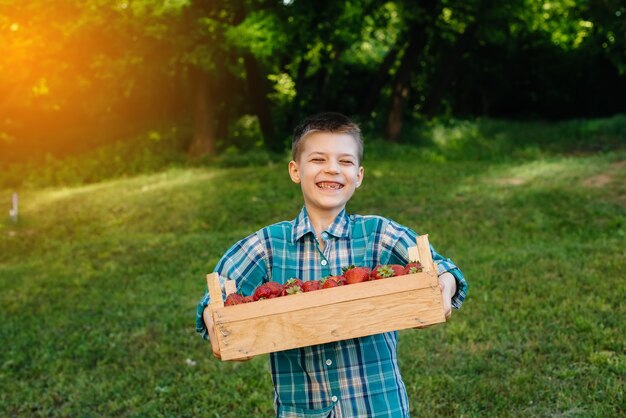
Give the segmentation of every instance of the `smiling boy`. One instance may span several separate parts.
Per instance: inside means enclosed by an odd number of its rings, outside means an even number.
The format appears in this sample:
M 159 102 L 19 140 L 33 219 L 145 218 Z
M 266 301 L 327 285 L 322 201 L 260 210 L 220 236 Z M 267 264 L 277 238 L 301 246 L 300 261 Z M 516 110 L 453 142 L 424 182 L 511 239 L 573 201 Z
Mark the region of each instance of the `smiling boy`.
M 338 133 L 310 130 L 305 135 L 301 135 L 300 140 L 294 148 L 293 159 L 289 164 L 289 174 L 294 183 L 300 184 L 304 199 L 304 203 L 308 216 L 316 235 L 320 249 L 324 249 L 325 241 L 322 236 L 322 232 L 332 223 L 340 212 L 345 208 L 346 204 L 360 184 L 363 178 L 364 169 L 360 165 L 362 152 L 351 135 L 347 133 Z
M 324 113 L 306 119 L 294 132 L 289 173 L 293 182 L 301 186 L 305 205 L 294 221 L 281 222 L 264 228 L 238 242 L 227 251 L 215 268 L 222 280 L 228 278 L 236 281 L 237 289 L 248 295 L 261 283 L 271 280 L 283 283 L 291 277 L 300 277 L 303 281 L 317 280 L 330 275 L 340 275 L 342 267 L 354 264 L 371 268 L 379 264 L 407 264 L 409 247 L 415 245 L 417 233 L 382 216 L 347 215 L 345 211 L 346 204 L 363 181 L 364 171 L 362 166 L 363 148 L 360 130 L 357 125 L 341 114 Z M 274 386 L 274 401 L 277 417 L 409 417 L 409 409 L 407 393 L 398 367 L 397 356 L 398 332 L 390 332 L 366 337 L 278 352 L 270 354 L 271 375 Z M 450 315 L 451 307 L 459 308 L 467 293 L 467 284 L 460 270 L 448 259 L 433 250 L 432 255 L 438 269 L 446 316 Z M 207 293 L 198 306 L 196 326 L 204 338 L 212 337 L 212 323 Z M 219 348 L 212 338 L 214 356 L 219 357 Z

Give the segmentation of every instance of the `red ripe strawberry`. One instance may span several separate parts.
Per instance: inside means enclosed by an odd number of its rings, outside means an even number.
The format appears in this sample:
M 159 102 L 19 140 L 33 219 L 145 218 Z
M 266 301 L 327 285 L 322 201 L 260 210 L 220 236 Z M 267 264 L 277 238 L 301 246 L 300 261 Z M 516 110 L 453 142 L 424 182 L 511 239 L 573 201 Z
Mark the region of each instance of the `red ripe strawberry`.
M 244 297 L 241 295 L 236 293 L 232 293 L 227 296 L 227 297 L 224 304 L 226 306 L 230 306 L 237 305 L 243 303 L 243 301 Z
M 377 265 L 373 270 L 371 274 L 371 278 L 374 280 L 378 280 L 394 276 L 394 269 L 390 266 L 392 265 Z
M 297 278 L 292 278 L 288 280 L 287 281 L 283 287 L 282 296 L 285 296 L 297 293 L 302 293 L 302 289 L 303 281 Z
M 257 287 L 254 292 L 253 297 L 255 301 L 266 299 L 267 299 L 273 294 L 272 292 L 272 288 L 265 283 Z
M 391 264 L 390 266 L 392 269 L 394 273 L 393 276 L 400 276 L 405 274 L 405 267 L 401 265 L 395 264 Z
M 308 292 L 318 290 L 322 288 L 319 280 L 309 280 L 311 281 L 304 282 L 302 286 L 303 293 L 304 292 Z
M 362 282 L 369 280 L 370 274 L 370 269 L 363 267 L 350 266 L 344 269 L 343 276 L 346 278 L 347 284 L 352 284 Z
M 279 283 L 274 281 L 270 281 L 265 284 L 271 289 L 272 295 L 273 295 L 277 297 L 282 295 L 283 287 L 284 286 Z
M 326 289 L 327 288 L 337 287 L 343 284 L 342 281 L 343 276 L 326 276 L 322 281 L 322 288 Z
M 253 296 L 245 296 L 244 298 L 243 296 L 242 303 L 247 303 L 254 302 L 254 300 Z
M 322 286 L 323 289 L 327 289 L 329 288 L 336 287 L 340 286 L 339 283 L 334 280 L 330 279 L 326 279 L 328 280 L 325 280 Z
M 407 264 L 404 269 L 404 274 L 413 274 L 418 273 L 423 271 L 423 267 L 419 261 L 415 262 L 412 262 Z

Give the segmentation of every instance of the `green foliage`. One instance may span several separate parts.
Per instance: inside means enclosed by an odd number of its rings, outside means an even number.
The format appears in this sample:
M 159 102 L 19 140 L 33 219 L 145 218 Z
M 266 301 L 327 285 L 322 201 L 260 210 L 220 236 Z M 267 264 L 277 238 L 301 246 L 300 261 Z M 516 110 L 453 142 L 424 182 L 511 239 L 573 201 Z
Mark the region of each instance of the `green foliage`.
M 273 56 L 282 52 L 287 44 L 288 40 L 287 34 L 283 27 L 282 22 L 277 16 L 269 11 L 254 11 L 249 14 L 239 25 L 230 27 L 226 31 L 225 37 L 231 45 L 240 48 L 245 51 L 249 51 L 259 58 L 266 62 Z
M 362 26 L 360 39 L 352 43 L 348 51 L 346 51 L 345 62 L 352 63 L 365 67 L 369 67 L 374 71 L 382 62 L 386 54 L 396 43 L 402 29 L 402 23 L 398 5 L 392 2 L 387 2 L 372 13 L 362 17 Z
M 262 136 L 258 120 L 255 116 L 249 115 L 244 115 L 231 125 L 229 135 L 229 139 L 228 143 L 236 147 L 244 149 L 256 148 L 260 148 L 262 144 L 261 141 Z
M 538 122 L 525 122 L 484 119 L 472 121 L 455 119 L 444 121 L 434 121 L 415 126 L 407 130 L 406 142 L 420 145 L 425 152 L 442 161 L 449 160 L 487 160 L 492 161 L 532 159 L 566 153 L 585 153 L 623 149 L 626 145 L 626 116 L 620 115 L 608 119 L 574 120 L 556 123 Z
M 400 333 L 399 359 L 413 414 L 426 417 L 455 416 L 567 416 L 596 417 L 624 415 L 624 351 L 625 305 L 619 295 L 625 294 L 624 267 L 626 156 L 622 147 L 608 153 L 566 148 L 556 134 L 598 135 L 598 128 L 623 136 L 623 118 L 604 121 L 583 121 L 553 126 L 511 123 L 507 130 L 545 136 L 558 145 L 557 150 L 500 159 L 464 160 L 410 146 L 366 142 L 365 181 L 347 208 L 350 212 L 385 215 L 430 236 L 433 246 L 460 265 L 471 285 L 468 300 L 446 325 Z M 0 351 L 0 416 L 204 416 L 272 416 L 272 392 L 266 355 L 245 363 L 221 363 L 212 358 L 208 345 L 194 333 L 195 306 L 205 289 L 204 278 L 231 243 L 267 224 L 295 217 L 302 204 L 300 189 L 289 180 L 284 163 L 241 168 L 181 167 L 78 186 L 25 189 L 21 194 L 20 221 L 16 226 L 0 215 L 0 339 L 5 343 Z M 457 122 L 438 128 L 458 139 L 460 149 L 482 148 L 481 131 L 503 134 L 501 122 L 469 124 Z M 0 207 L 9 207 L 10 193 L 0 193 Z M 156 132 L 144 139 L 158 142 Z M 498 151 L 508 155 L 508 144 Z
M 410 67 L 402 96 L 407 100 L 405 119 L 414 116 L 541 118 L 607 117 L 624 111 L 626 57 L 624 39 L 626 8 L 617 0 L 594 2 L 580 0 L 556 1 L 516 0 L 507 2 L 443 0 L 428 2 L 368 0 L 356 2 L 308 1 L 288 2 L 252 0 L 242 1 L 140 0 L 136 1 L 64 0 L 58 2 L 5 0 L 0 5 L 0 156 L 2 162 L 38 158 L 48 153 L 56 157 L 93 150 L 103 138 L 131 137 L 156 124 L 188 124 L 191 115 L 204 114 L 206 120 L 200 134 L 216 148 L 240 147 L 238 143 L 215 144 L 226 139 L 228 127 L 247 114 L 260 118 L 265 147 L 276 150 L 300 118 L 321 110 L 336 110 L 379 125 L 387 122 L 393 90 L 390 86 L 411 43 L 411 33 L 420 28 L 419 53 Z
M 280 73 L 278 74 L 269 74 L 268 78 L 273 84 L 274 91 L 267 96 L 278 106 L 285 109 L 291 105 L 297 94 L 295 83 L 288 73 Z

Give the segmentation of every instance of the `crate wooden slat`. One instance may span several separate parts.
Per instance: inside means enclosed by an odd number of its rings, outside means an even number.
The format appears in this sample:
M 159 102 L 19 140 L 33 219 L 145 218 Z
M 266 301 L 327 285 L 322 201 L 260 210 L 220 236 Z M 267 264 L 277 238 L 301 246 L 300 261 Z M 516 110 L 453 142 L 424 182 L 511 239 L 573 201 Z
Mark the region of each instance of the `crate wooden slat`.
M 225 307 L 222 300 L 219 279 L 216 273 L 207 276 L 215 332 L 221 352 L 222 360 L 231 360 L 273 352 L 410 328 L 420 327 L 445 322 L 441 292 L 438 284 L 436 268 L 432 261 L 427 236 L 419 236 L 417 251 L 425 272 L 415 274 L 303 293 L 245 304 Z

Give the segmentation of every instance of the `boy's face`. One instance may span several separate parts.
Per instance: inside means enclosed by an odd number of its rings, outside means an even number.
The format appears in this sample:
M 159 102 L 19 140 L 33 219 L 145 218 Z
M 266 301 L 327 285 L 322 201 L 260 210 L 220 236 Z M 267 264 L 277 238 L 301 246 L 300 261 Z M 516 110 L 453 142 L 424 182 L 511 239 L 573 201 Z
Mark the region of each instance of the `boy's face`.
M 307 208 L 319 211 L 327 211 L 335 214 L 342 210 L 353 194 L 356 188 L 360 186 L 363 178 L 363 167 L 359 166 L 357 144 L 355 139 L 349 135 L 324 132 L 313 132 L 306 137 L 300 154 L 295 161 L 289 162 L 289 171 L 292 181 L 301 185 L 305 203 Z

